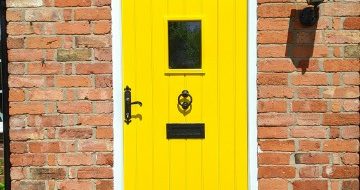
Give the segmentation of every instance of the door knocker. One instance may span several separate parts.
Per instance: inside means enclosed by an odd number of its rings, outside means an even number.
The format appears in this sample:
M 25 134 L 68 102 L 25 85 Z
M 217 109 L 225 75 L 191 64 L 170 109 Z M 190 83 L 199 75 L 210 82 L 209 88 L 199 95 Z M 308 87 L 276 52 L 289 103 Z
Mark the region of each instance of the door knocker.
M 179 104 L 182 108 L 182 109 L 186 110 L 191 106 L 193 99 L 189 92 L 187 91 L 189 90 L 183 90 L 181 94 L 178 97 L 178 106 Z

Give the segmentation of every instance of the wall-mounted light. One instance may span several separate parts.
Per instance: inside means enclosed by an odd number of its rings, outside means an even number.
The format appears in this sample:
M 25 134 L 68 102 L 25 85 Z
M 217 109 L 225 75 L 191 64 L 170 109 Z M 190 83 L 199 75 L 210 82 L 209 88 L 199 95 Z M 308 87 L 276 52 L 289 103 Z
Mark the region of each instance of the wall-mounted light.
M 307 7 L 303 9 L 300 15 L 300 21 L 303 25 L 308 26 L 313 26 L 317 21 L 319 17 L 319 13 L 318 6 L 325 0 L 306 0 L 308 4 L 308 5 L 312 5 L 314 7 Z

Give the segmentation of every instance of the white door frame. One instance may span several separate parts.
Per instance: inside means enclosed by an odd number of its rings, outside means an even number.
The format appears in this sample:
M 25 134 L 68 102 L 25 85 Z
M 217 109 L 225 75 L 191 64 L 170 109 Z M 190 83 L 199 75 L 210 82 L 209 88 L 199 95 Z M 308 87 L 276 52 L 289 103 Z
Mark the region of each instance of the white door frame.
M 122 22 L 121 18 L 122 14 L 121 4 L 121 0 L 111 0 L 112 14 L 112 43 L 113 77 L 113 91 L 114 103 L 113 101 L 114 109 L 113 117 L 114 135 L 114 164 L 113 168 L 114 178 L 114 190 L 124 190 L 124 181 L 123 136 L 123 109 L 122 70 Z M 257 76 L 257 42 L 256 38 L 257 30 L 257 1 L 248 0 L 248 103 L 247 107 L 248 111 L 248 183 L 249 190 L 258 190 L 258 185 L 257 174 L 258 170 L 257 161 L 257 82 L 256 84 Z

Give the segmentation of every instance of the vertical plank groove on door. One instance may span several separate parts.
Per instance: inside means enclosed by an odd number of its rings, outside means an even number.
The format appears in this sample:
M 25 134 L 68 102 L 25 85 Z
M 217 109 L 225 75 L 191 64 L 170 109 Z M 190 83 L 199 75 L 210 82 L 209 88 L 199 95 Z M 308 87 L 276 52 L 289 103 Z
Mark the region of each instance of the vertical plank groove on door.
M 219 175 L 219 159 L 218 150 L 219 146 L 218 139 L 218 132 L 219 128 L 217 116 L 219 112 L 218 107 L 218 87 L 217 83 L 218 77 L 217 69 L 218 65 L 218 55 L 217 42 L 218 38 L 217 31 L 217 0 L 209 0 L 204 3 L 203 13 L 204 15 L 203 21 L 204 23 L 203 27 L 205 32 L 203 34 L 203 52 L 206 53 L 203 57 L 205 75 L 204 86 L 206 86 L 206 92 L 211 94 L 204 96 L 204 98 L 203 111 L 205 126 L 205 139 L 203 142 L 203 161 L 202 159 L 203 167 L 203 190 L 214 190 L 218 189 Z
M 138 163 L 137 172 L 137 190 L 151 189 L 152 185 L 152 154 L 153 132 L 151 128 L 152 120 L 151 116 L 152 104 L 152 86 L 151 69 L 151 34 L 151 0 L 143 0 L 141 1 L 137 0 L 136 3 L 136 37 L 136 71 L 137 78 L 136 85 L 132 92 L 134 97 L 133 101 L 142 101 L 144 106 L 132 105 L 132 115 L 134 115 L 132 126 L 137 128 L 137 159 Z
M 235 34 L 234 17 L 235 15 L 233 7 L 234 7 L 233 0 L 221 0 L 219 3 L 219 45 L 219 72 L 219 88 L 220 96 L 219 100 L 220 108 L 220 129 L 219 133 L 220 143 L 220 149 L 219 153 L 220 157 L 220 190 L 227 190 L 234 189 L 235 182 L 234 177 L 235 170 L 234 167 L 234 146 L 235 142 L 234 137 L 234 129 L 235 125 L 234 120 L 234 112 L 235 112 L 233 104 L 235 99 L 234 77 L 235 51 Z
M 196 139 L 186 139 L 186 174 L 185 172 L 186 180 L 186 190 L 201 190 L 201 172 L 202 162 L 201 158 L 202 152 L 202 140 Z M 193 98 L 193 102 L 191 107 L 189 108 L 190 112 L 185 115 L 185 119 L 186 123 L 194 123 L 203 122 L 202 117 L 202 89 L 202 82 L 204 78 L 202 74 L 185 74 L 184 76 L 185 82 L 184 89 L 187 89 Z M 185 11 L 184 15 L 186 15 L 194 18 L 202 15 L 201 8 L 201 0 L 184 0 L 185 6 Z M 203 24 L 200 29 L 203 30 Z
M 247 154 L 248 150 L 247 143 L 248 145 L 247 126 L 247 110 L 245 105 L 250 106 L 252 105 L 247 105 L 247 63 L 247 22 L 247 1 L 236 1 L 236 16 L 235 14 L 236 22 L 236 50 L 236 84 L 237 82 L 236 89 L 236 102 L 237 112 L 236 123 L 237 125 L 235 135 L 236 133 L 236 163 L 237 163 L 235 167 L 237 183 L 236 190 L 242 190 L 248 188 L 248 164 Z
M 155 150 L 154 155 L 154 190 L 164 190 L 169 189 L 169 164 L 170 160 L 169 155 L 169 143 L 166 137 L 166 123 L 169 119 L 168 109 L 169 111 L 168 102 L 168 77 L 164 75 L 164 64 L 166 64 L 165 57 L 165 52 L 166 45 L 165 38 L 165 32 L 166 28 L 164 24 L 164 15 L 166 14 L 167 6 L 167 0 L 153 0 L 153 11 L 153 18 L 152 37 L 154 42 L 152 47 L 153 57 L 152 56 L 154 67 L 153 95 L 154 106 L 153 110 L 154 118 L 154 146 Z
M 184 139 L 171 139 L 170 142 L 171 149 L 170 150 L 170 190 L 184 190 L 186 187 L 186 143 Z M 177 104 L 177 98 L 181 91 L 184 86 L 184 75 L 169 75 L 169 112 L 170 118 L 169 122 L 177 122 L 181 123 L 185 122 L 185 117 L 181 115 L 178 109 Z M 180 16 L 184 14 L 184 2 L 176 0 L 168 0 L 168 12 L 167 16 L 172 17 Z
M 128 63 L 135 63 L 135 31 L 135 2 L 133 1 L 126 0 L 122 2 L 123 11 L 122 14 L 123 24 L 128 27 L 123 27 L 123 61 L 124 65 L 123 72 L 124 73 L 123 77 L 126 82 L 123 87 L 124 88 L 127 84 L 131 87 L 135 86 L 135 74 L 136 72 L 135 67 Z M 125 124 L 123 129 L 124 133 L 124 160 L 125 184 L 124 182 L 125 189 L 131 190 L 135 190 L 136 182 L 136 169 L 137 165 L 136 160 L 136 128 L 132 126 Z

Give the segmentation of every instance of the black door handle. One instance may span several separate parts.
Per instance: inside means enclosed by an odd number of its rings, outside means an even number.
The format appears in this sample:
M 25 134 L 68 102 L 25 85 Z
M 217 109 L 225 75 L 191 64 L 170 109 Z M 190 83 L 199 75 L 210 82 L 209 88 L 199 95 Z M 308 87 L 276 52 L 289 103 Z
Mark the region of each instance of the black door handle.
M 132 119 L 131 112 L 131 106 L 134 104 L 138 104 L 136 105 L 142 106 L 142 102 L 139 101 L 131 102 L 131 88 L 128 86 L 126 86 L 125 90 L 124 88 L 125 108 L 125 123 L 128 124 L 131 122 L 131 117 Z
M 193 99 L 188 90 L 183 90 L 181 94 L 178 97 L 178 105 L 179 105 L 183 108 L 181 109 L 187 110 L 191 105 L 193 101 Z M 187 99 L 189 96 L 189 100 Z

